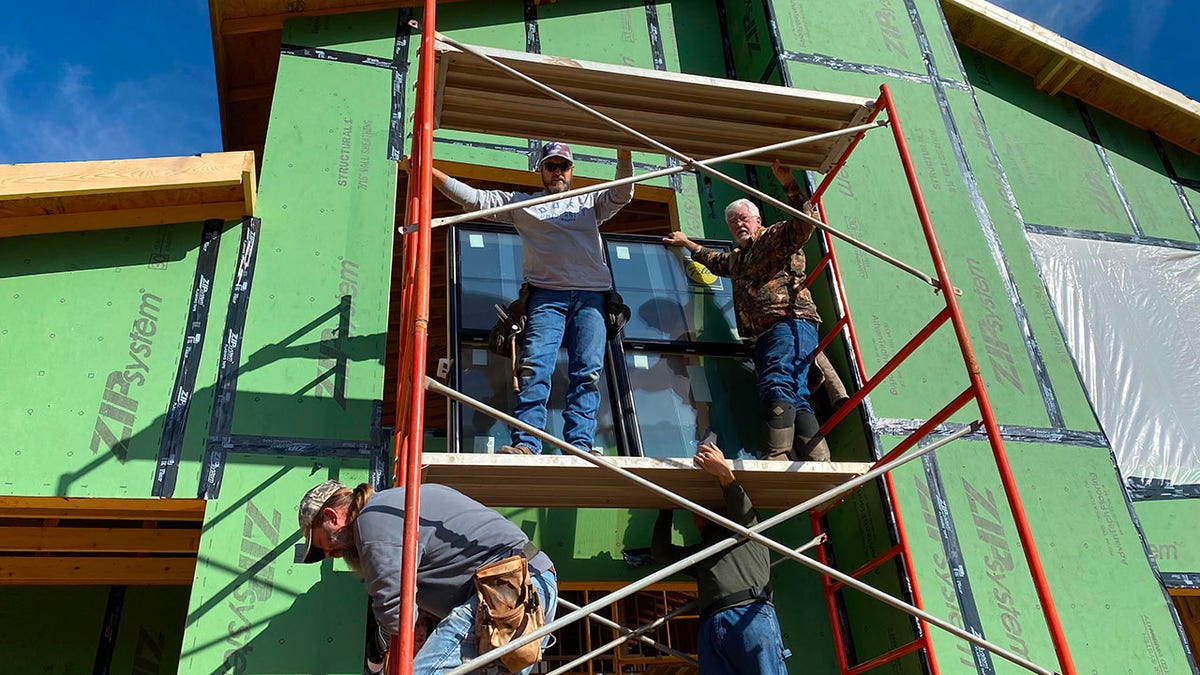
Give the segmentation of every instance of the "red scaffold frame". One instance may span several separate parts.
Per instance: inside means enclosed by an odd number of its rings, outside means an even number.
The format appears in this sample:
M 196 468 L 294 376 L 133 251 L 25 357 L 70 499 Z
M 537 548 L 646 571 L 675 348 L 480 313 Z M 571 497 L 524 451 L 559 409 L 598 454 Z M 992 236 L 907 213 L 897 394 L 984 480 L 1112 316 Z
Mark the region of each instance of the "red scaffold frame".
M 889 87 L 884 84 L 868 122 L 885 113 L 936 273 L 932 284 L 945 300 L 945 306 L 873 376 L 867 377 L 829 228 L 822 226 L 825 254 L 815 265 L 812 276 L 828 271 L 841 316 L 817 347 L 824 350 L 843 330 L 850 346 L 859 388 L 821 427 L 825 434 L 854 409 L 925 340 L 948 322 L 954 330 L 970 383 L 962 393 L 872 466 L 878 468 L 891 464 L 973 399 L 978 407 L 984 433 L 988 439 L 1062 673 L 1072 675 L 1076 672 L 988 397 L 966 327 L 928 211 Z M 402 273 L 401 311 L 393 485 L 406 487 L 406 497 L 399 626 L 414 625 L 417 527 L 425 395 L 432 228 L 432 142 L 434 90 L 435 1 L 426 0 L 422 24 L 422 37 L 405 221 L 416 225 L 405 239 Z M 849 664 L 835 594 L 855 579 L 899 556 L 915 609 L 923 607 L 890 472 L 881 473 L 897 542 L 882 554 L 848 574 L 854 579 L 835 581 L 826 575 L 823 580 L 842 675 L 855 675 L 919 650 L 925 654 L 931 673 L 938 673 L 925 613 L 915 613 L 920 627 L 915 640 L 858 664 Z M 412 675 L 413 631 L 403 629 L 392 642 L 387 665 L 391 674 Z M 823 226 L 827 218 L 821 198 L 866 132 L 859 130 L 812 195 Z M 812 528 L 820 535 L 821 519 L 831 505 L 811 511 Z M 824 546 L 817 549 L 821 563 L 827 562 Z M 1034 672 L 1049 673 L 1044 669 L 1020 663 Z

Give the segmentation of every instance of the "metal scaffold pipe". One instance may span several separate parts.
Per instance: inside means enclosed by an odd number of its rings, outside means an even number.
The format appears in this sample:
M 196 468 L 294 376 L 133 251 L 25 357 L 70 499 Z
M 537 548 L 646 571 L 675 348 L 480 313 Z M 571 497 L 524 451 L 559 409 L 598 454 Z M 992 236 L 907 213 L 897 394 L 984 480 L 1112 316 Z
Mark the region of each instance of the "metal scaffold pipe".
M 426 377 L 427 389 L 467 405 L 496 419 L 538 437 L 543 443 L 555 446 L 594 465 L 607 469 L 727 529 L 736 534 L 627 586 L 562 617 L 523 637 L 451 670 L 447 675 L 464 675 L 528 643 L 685 569 L 698 561 L 725 550 L 747 538 L 897 609 L 919 618 L 979 647 L 1039 675 L 1055 675 L 1055 673 L 995 644 L 870 586 L 855 578 L 803 555 L 796 554 L 789 548 L 759 533 L 845 493 L 849 492 L 906 463 L 919 458 L 961 437 L 979 430 L 982 423 L 975 422 L 923 448 L 916 449 L 770 518 L 751 528 L 747 528 L 633 473 L 567 443 L 496 409 Z
M 547 85 L 518 71 L 490 56 L 440 33 L 435 33 L 438 40 L 477 58 L 532 86 L 540 91 L 632 136 L 642 142 L 680 161 L 686 166 L 700 171 L 757 197 L 790 215 L 826 232 L 912 275 L 935 288 L 940 289 L 938 279 L 853 237 L 830 227 L 821 221 L 805 214 L 777 199 L 727 175 L 634 129 Z M 411 25 L 417 27 L 418 23 L 412 20 Z
M 654 641 L 644 635 L 647 631 L 653 630 L 675 617 L 696 609 L 698 600 L 693 600 L 660 617 L 636 629 L 630 630 L 602 616 L 594 614 L 587 616 L 588 620 L 594 621 L 621 631 L 621 636 L 605 644 L 546 674 L 547 675 L 561 675 L 568 672 L 576 666 L 586 662 L 632 639 L 636 639 L 666 653 L 683 659 L 695 665 L 697 660 L 688 655 Z M 798 554 L 824 544 L 827 538 L 825 534 L 821 534 L 792 551 Z M 581 608 L 577 605 L 559 597 L 558 604 L 574 611 Z M 771 562 L 770 566 L 774 568 L 790 558 L 782 557 Z
M 510 211 L 626 185 L 664 177 L 691 170 L 692 166 L 678 165 L 633 176 L 604 182 L 593 185 L 495 207 L 452 216 L 441 217 L 433 220 L 433 226 L 436 227 L 485 218 Z M 846 135 L 855 134 L 886 126 L 886 121 L 879 121 L 751 149 L 737 152 L 694 162 L 698 165 L 710 165 L 742 159 L 753 156 Z

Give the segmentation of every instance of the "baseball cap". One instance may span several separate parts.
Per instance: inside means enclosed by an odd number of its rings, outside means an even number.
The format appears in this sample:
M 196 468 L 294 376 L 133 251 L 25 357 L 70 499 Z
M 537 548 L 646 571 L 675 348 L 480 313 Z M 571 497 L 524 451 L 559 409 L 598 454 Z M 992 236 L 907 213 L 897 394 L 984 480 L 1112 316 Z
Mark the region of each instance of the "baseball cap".
M 304 563 L 311 563 L 318 562 L 326 557 L 323 550 L 312 546 L 311 534 L 313 522 L 324 505 L 332 495 L 347 487 L 335 480 L 328 480 L 309 490 L 301 500 L 298 509 L 298 521 L 301 532 L 305 539 L 303 551 L 296 556 L 296 561 Z
M 553 157 L 558 157 L 573 163 L 572 153 L 568 145 L 560 142 L 548 142 L 542 145 L 537 166 L 539 170 L 545 161 Z

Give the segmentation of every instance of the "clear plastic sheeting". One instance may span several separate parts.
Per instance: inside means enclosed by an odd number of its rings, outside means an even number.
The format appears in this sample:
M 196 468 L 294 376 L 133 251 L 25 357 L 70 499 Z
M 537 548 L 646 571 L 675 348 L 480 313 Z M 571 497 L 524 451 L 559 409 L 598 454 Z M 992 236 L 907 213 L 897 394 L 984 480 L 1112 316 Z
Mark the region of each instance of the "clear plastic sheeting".
M 1200 253 L 1150 246 L 1032 234 L 1028 236 L 1085 386 L 1126 480 L 1139 479 L 1176 485 L 1200 484 Z

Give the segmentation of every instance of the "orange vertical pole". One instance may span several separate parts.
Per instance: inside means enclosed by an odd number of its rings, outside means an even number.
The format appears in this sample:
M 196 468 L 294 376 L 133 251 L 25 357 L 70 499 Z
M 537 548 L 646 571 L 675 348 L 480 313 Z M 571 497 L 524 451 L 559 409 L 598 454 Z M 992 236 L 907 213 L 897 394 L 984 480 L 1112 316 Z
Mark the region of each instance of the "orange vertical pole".
M 951 313 L 951 320 L 966 366 L 1009 506 L 1015 522 L 1017 531 L 1031 574 L 1063 675 L 1075 675 L 1076 671 L 1033 537 L 982 379 L 977 361 L 931 221 L 888 85 L 881 85 L 881 91 L 898 151 L 936 271 L 944 299 Z
M 413 137 L 415 165 L 410 167 L 409 179 L 417 181 L 410 215 L 417 221 L 416 243 L 414 259 L 415 267 L 410 303 L 412 325 L 408 346 L 412 357 L 404 359 L 410 369 L 407 417 L 403 442 L 403 473 L 406 491 L 397 653 L 391 663 L 399 675 L 412 675 L 413 629 L 416 610 L 417 535 L 419 515 L 420 465 L 425 394 L 424 385 L 428 328 L 431 243 L 432 157 L 432 133 L 436 0 L 425 0 L 418 79 L 419 103 L 415 116 Z

